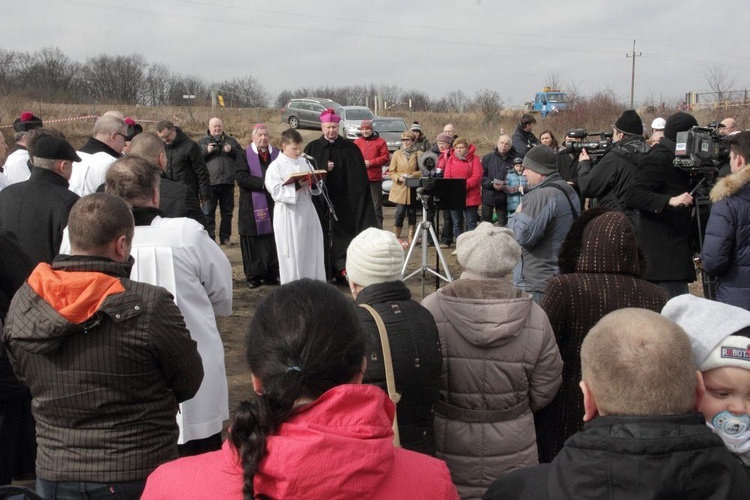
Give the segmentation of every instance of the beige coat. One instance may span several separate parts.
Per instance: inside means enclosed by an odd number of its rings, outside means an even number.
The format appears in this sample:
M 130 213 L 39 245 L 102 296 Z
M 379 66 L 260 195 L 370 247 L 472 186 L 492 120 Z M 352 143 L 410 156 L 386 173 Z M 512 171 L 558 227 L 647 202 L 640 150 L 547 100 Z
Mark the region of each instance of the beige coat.
M 434 422 L 437 457 L 446 461 L 461 498 L 480 498 L 494 480 L 511 471 L 536 465 L 538 460 L 533 412 L 551 403 L 561 382 L 562 362 L 552 329 L 545 313 L 528 295 L 512 286 L 507 279 L 488 279 L 464 272 L 459 280 L 455 281 L 424 299 L 422 303 L 434 316 L 438 327 L 443 358 L 443 367 L 440 385 L 440 402 L 436 404 Z M 448 414 L 456 411 L 467 415 L 461 416 Z
M 416 151 L 407 159 L 403 150 L 398 150 L 393 154 L 389 169 L 389 175 L 393 182 L 389 195 L 389 200 L 393 203 L 407 205 L 411 204 L 411 189 L 407 187 L 401 178 L 404 174 L 413 177 L 421 177 L 421 173 L 418 164 L 418 159 L 421 152 Z

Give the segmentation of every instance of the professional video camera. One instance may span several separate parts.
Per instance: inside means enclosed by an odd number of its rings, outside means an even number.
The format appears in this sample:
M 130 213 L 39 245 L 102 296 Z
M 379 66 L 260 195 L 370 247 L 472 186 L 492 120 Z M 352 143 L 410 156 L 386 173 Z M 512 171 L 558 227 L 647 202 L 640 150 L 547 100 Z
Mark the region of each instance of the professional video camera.
M 706 127 L 694 126 L 690 130 L 677 133 L 676 141 L 674 166 L 693 173 L 715 174 L 721 166 L 729 161 L 729 148 L 726 144 L 728 136 L 720 134 L 719 130 L 723 125 L 717 122 L 712 122 Z
M 565 151 L 570 154 L 578 155 L 585 148 L 593 164 L 596 164 L 605 154 L 613 148 L 612 139 L 613 132 L 600 132 L 588 133 L 585 129 L 570 129 L 566 136 L 570 138 L 580 139 L 580 141 L 567 141 L 565 144 Z M 586 141 L 587 138 L 596 136 L 600 137 L 598 141 Z

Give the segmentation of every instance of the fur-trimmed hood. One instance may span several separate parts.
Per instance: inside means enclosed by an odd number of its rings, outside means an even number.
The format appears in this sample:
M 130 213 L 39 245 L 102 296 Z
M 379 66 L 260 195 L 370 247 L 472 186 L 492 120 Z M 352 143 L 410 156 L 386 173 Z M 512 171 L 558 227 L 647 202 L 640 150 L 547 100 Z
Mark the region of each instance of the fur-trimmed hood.
M 710 193 L 710 200 L 714 203 L 737 194 L 742 188 L 750 182 L 750 165 L 746 165 L 742 169 L 719 180 Z

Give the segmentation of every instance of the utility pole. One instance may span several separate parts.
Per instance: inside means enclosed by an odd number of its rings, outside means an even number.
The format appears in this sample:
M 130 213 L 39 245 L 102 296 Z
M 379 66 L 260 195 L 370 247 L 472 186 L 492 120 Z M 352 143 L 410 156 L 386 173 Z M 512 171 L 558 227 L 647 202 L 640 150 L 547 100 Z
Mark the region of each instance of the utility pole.
M 643 53 L 639 52 L 637 55 L 635 52 L 635 47 L 636 41 L 634 38 L 633 43 L 633 49 L 632 54 L 626 54 L 626 58 L 632 58 L 632 64 L 631 83 L 630 106 L 631 109 L 634 109 L 634 90 L 635 68 L 635 61 L 636 57 L 641 57 Z

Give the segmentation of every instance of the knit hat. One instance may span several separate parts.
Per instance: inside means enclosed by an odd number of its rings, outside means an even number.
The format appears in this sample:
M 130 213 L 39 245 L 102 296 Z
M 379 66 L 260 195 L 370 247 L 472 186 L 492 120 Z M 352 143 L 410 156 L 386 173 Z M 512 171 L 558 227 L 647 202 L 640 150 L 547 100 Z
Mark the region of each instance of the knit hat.
M 335 112 L 331 107 L 321 113 L 320 118 L 321 123 L 338 123 L 341 121 L 341 117 L 335 113 Z
M 550 147 L 543 145 L 539 145 L 533 147 L 528 151 L 523 159 L 523 166 L 541 175 L 549 175 L 558 171 L 555 151 Z
M 523 162 L 523 158 L 519 157 L 515 157 L 513 161 L 514 166 L 515 165 L 524 163 Z
M 54 136 L 44 136 L 37 141 L 33 149 L 34 157 L 38 158 L 56 160 L 65 160 L 78 162 L 82 161 L 73 147 L 64 139 Z
M 655 131 L 660 130 L 664 130 L 666 124 L 666 120 L 665 119 L 661 117 L 656 117 L 651 124 L 651 129 Z
M 448 144 L 452 144 L 453 142 L 453 138 L 452 136 L 448 134 L 443 132 L 443 133 L 438 134 L 436 138 L 436 142 L 443 142 Z
M 501 277 L 511 273 L 521 257 L 521 248 L 515 239 L 513 231 L 508 228 L 495 226 L 488 222 L 482 222 L 473 230 L 462 233 L 456 241 L 456 247 L 458 262 L 467 271 L 484 277 L 493 278 Z
M 33 129 L 43 127 L 43 122 L 41 118 L 37 117 L 31 112 L 27 111 L 22 112 L 19 118 L 15 119 L 13 126 L 15 132 L 27 132 Z
M 375 228 L 368 228 L 357 235 L 351 242 L 347 250 L 346 269 L 349 282 L 365 287 L 374 284 L 400 280 L 402 268 L 404 263 L 404 251 L 401 244 L 393 233 Z
M 621 132 L 634 135 L 643 135 L 643 124 L 641 119 L 635 110 L 625 110 L 615 123 L 614 127 Z
M 364 120 L 361 122 L 360 129 L 364 129 L 366 128 L 372 130 L 373 128 L 372 121 L 370 120 Z
M 686 131 L 693 127 L 698 125 L 698 123 L 694 116 L 683 112 L 677 112 L 666 119 L 664 132 L 666 138 L 675 141 L 678 132 Z
M 695 364 L 701 372 L 728 366 L 750 370 L 750 338 L 742 335 L 750 334 L 750 311 L 741 308 L 691 295 L 685 294 L 669 300 L 663 309 L 662 314 L 681 326 L 687 333 L 691 342 Z
M 411 125 L 410 130 L 413 131 L 422 131 L 421 127 L 418 122 L 415 122 Z

